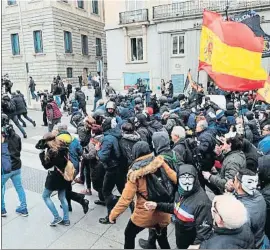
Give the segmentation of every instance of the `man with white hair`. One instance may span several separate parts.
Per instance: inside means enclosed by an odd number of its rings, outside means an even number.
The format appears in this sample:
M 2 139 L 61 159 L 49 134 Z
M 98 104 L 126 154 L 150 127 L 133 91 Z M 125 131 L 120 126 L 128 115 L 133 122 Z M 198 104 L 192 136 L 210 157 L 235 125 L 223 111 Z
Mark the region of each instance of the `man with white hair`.
M 172 131 L 171 133 L 171 137 L 174 144 L 173 150 L 179 155 L 179 157 L 180 161 L 186 164 L 193 164 L 192 155 L 192 151 L 189 149 L 188 144 L 185 138 L 186 138 L 186 132 L 184 128 L 180 126 L 175 126 Z
M 244 205 L 239 201 L 231 194 L 223 194 L 215 197 L 213 201 L 211 210 L 214 223 L 214 228 L 212 236 L 207 240 L 203 242 L 200 246 L 201 249 L 238 249 L 240 248 L 245 249 L 254 248 L 254 237 L 247 223 L 248 219 L 247 211 Z

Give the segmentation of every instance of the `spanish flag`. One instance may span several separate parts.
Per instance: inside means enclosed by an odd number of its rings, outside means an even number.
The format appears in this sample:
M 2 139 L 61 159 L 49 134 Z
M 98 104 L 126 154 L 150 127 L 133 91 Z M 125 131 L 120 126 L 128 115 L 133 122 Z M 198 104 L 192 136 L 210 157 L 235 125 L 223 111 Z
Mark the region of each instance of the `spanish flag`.
M 259 89 L 257 92 L 257 99 L 260 100 L 264 101 L 270 104 L 270 77 L 268 77 L 268 79 L 265 83 L 263 88 Z
M 223 21 L 222 16 L 217 13 L 205 10 L 203 16 L 203 22 L 200 46 L 199 70 L 205 70 L 219 87 L 220 89 L 228 91 L 244 91 L 262 88 L 267 78 L 267 74 L 261 66 L 261 59 L 264 46 L 263 38 L 255 37 L 254 33 L 245 24 L 229 21 Z

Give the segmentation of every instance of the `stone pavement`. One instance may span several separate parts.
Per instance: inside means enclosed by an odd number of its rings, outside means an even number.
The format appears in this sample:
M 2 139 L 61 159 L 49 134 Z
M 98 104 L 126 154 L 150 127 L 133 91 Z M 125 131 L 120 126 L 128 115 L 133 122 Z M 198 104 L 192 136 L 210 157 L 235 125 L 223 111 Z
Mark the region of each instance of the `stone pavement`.
M 71 225 L 68 227 L 63 226 L 51 227 L 48 225 L 53 218 L 50 212 L 43 202 L 41 195 L 43 190 L 47 172 L 40 163 L 38 155 L 39 151 L 35 149 L 35 145 L 45 132 L 47 132 L 47 128 L 41 126 L 42 122 L 42 111 L 29 111 L 29 116 L 37 121 L 37 127 L 34 129 L 30 123 L 26 129 L 28 136 L 27 140 L 22 138 L 22 177 L 27 199 L 29 213 L 29 217 L 21 217 L 16 214 L 15 210 L 18 205 L 18 200 L 16 192 L 10 180 L 7 182 L 6 189 L 5 200 L 8 216 L 2 219 L 2 249 L 9 249 L 76 249 L 119 249 L 123 248 L 124 238 L 124 231 L 130 217 L 130 211 L 128 208 L 125 213 L 117 219 L 116 225 L 103 225 L 98 222 L 98 219 L 106 214 L 106 208 L 93 204 L 97 198 L 97 194 L 94 190 L 92 196 L 85 196 L 90 202 L 90 208 L 88 213 L 84 215 L 82 208 L 79 204 L 72 202 L 73 210 L 70 214 Z M 174 226 L 170 224 L 168 232 L 171 248 L 175 248 Z M 147 238 L 149 232 L 145 229 L 136 237 L 136 248 L 139 248 L 138 241 L 139 237 Z M 75 184 L 72 189 L 79 192 L 84 188 L 83 185 Z M 56 204 L 56 207 L 61 214 L 60 207 L 60 203 L 55 195 L 53 198 Z M 69 124 L 69 118 L 65 115 L 62 119 L 62 123 Z M 70 126 L 70 131 L 74 133 L 75 129 Z M 17 133 L 21 135 L 19 131 Z

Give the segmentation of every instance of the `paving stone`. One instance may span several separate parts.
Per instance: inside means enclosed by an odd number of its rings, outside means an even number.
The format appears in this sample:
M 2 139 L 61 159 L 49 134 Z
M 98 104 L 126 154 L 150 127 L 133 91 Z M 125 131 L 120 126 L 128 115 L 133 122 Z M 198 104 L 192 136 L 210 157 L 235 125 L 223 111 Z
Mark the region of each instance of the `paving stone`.
M 124 247 L 124 245 L 114 241 L 105 237 L 101 237 L 91 248 L 92 249 L 123 249 Z
M 73 227 L 65 233 L 57 240 L 52 244 L 49 247 L 49 249 L 88 249 L 92 247 L 97 241 L 99 238 L 99 236 L 76 227 Z

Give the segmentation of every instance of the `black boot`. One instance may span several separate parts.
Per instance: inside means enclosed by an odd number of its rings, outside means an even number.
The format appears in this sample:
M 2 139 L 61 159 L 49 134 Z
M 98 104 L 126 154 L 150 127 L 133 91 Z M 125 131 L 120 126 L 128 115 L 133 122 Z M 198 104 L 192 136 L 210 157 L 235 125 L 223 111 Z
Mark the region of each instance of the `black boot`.
M 102 218 L 99 219 L 99 223 L 103 224 L 113 224 L 111 223 L 110 223 L 109 218 L 107 215 L 106 217 Z M 116 221 L 117 220 L 113 221 L 116 222 Z
M 106 206 L 105 201 L 97 200 L 96 200 L 93 202 L 97 205 Z
M 85 214 L 88 212 L 89 208 L 89 201 L 86 199 L 84 199 L 81 205 L 82 205 L 84 213 Z
M 156 244 L 151 246 L 148 241 L 149 240 L 139 239 L 139 246 L 143 249 L 157 249 Z

